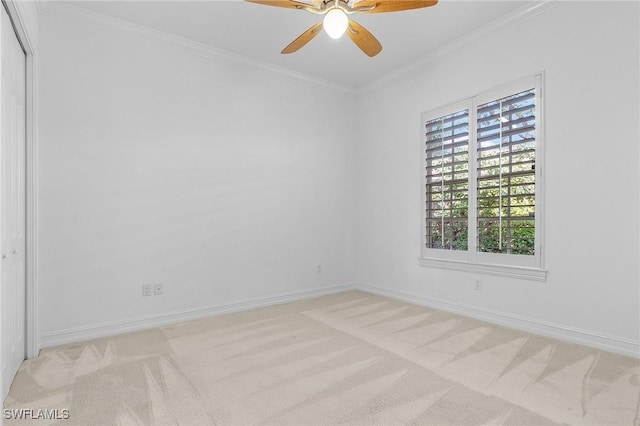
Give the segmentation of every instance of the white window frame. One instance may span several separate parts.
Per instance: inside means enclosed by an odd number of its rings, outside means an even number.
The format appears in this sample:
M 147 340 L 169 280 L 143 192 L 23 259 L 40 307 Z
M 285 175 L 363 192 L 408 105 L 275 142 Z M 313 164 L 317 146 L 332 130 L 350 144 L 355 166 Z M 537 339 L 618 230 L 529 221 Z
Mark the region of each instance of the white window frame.
M 419 264 L 423 266 L 542 281 L 546 280 L 547 272 L 544 268 L 544 160 L 544 141 L 543 74 L 539 73 L 481 93 L 467 99 L 422 114 L 420 141 L 420 157 L 421 195 L 421 240 L 422 246 Z M 487 253 L 477 251 L 477 145 L 476 137 L 477 106 L 522 92 L 535 87 L 536 144 L 535 161 L 536 206 L 535 211 L 535 255 Z M 469 211 L 468 224 L 469 246 L 467 251 L 426 248 L 426 207 L 425 187 L 426 183 L 424 151 L 424 122 L 461 111 L 469 109 L 469 188 L 468 199 Z

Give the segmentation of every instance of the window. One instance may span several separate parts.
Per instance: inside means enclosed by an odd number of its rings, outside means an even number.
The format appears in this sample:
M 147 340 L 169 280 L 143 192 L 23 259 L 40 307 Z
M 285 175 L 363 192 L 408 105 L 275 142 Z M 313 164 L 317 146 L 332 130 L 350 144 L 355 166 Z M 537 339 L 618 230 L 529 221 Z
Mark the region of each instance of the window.
M 467 110 L 430 120 L 426 124 L 426 180 L 427 246 L 431 248 L 440 248 L 456 250 L 467 250 L 468 233 L 467 229 L 469 180 L 468 166 L 469 158 L 469 115 Z
M 477 107 L 477 137 L 476 141 L 477 171 L 477 249 L 482 252 L 507 253 L 529 255 L 535 255 L 535 147 L 536 143 L 535 90 L 531 89 L 526 91 L 481 105 Z
M 547 274 L 542 270 L 541 241 L 541 169 L 540 165 L 542 132 L 541 99 L 541 76 L 535 76 L 505 86 L 444 108 L 423 115 L 424 188 L 424 215 L 422 264 L 436 266 L 544 279 Z

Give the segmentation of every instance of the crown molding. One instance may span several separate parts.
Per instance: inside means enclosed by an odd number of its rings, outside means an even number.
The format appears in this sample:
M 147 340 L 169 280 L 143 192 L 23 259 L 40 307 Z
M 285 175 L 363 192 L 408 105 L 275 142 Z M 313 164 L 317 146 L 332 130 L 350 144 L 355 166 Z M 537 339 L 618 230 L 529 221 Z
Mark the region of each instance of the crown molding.
M 94 26 L 123 34 L 144 41 L 158 44 L 183 51 L 190 54 L 236 66 L 261 70 L 295 80 L 312 84 L 350 95 L 357 93 L 357 89 L 336 83 L 265 62 L 257 60 L 175 35 L 156 30 L 95 12 L 87 10 L 66 2 L 54 1 L 36 2 L 39 13 Z
M 434 50 L 427 55 L 366 84 L 357 89 L 360 94 L 380 87 L 388 83 L 414 73 L 423 68 L 430 63 L 441 58 L 455 53 L 473 43 L 476 43 L 487 37 L 496 33 L 508 25 L 520 23 L 532 18 L 549 10 L 569 0 L 543 0 L 529 2 L 524 6 L 489 23 L 458 38 Z
M 118 32 L 137 39 L 158 44 L 212 60 L 238 66 L 262 70 L 291 79 L 308 83 L 346 94 L 354 95 L 364 93 L 416 72 L 435 60 L 452 54 L 499 31 L 508 25 L 520 23 L 545 12 L 569 0 L 542 0 L 529 2 L 522 7 L 454 40 L 436 49 L 427 55 L 395 70 L 358 88 L 340 84 L 307 74 L 251 58 L 178 36 L 84 9 L 67 2 L 53 1 L 36 2 L 39 13 L 95 26 L 112 31 Z

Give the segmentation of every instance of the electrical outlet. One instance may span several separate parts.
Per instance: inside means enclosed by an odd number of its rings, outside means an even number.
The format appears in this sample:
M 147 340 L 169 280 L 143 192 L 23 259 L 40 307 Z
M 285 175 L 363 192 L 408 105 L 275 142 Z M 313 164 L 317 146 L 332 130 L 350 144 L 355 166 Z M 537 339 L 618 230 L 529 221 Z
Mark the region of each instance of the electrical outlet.
M 153 285 L 142 285 L 142 296 L 144 297 L 148 297 L 153 295 Z
M 477 278 L 474 282 L 474 289 L 478 291 L 482 290 L 482 280 L 478 279 Z
M 161 283 L 157 284 L 156 283 L 153 287 L 154 295 L 162 295 L 163 293 L 163 284 Z

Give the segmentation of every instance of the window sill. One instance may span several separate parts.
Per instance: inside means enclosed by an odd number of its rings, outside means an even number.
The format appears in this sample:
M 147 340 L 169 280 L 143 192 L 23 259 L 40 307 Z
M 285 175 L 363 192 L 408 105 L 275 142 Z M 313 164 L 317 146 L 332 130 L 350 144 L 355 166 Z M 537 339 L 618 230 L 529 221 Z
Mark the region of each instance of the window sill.
M 430 267 L 467 272 L 481 273 L 523 279 L 538 281 L 546 281 L 548 271 L 543 269 L 528 267 L 508 265 L 499 265 L 474 263 L 463 261 L 449 260 L 434 258 L 418 258 L 419 265 L 426 267 Z

